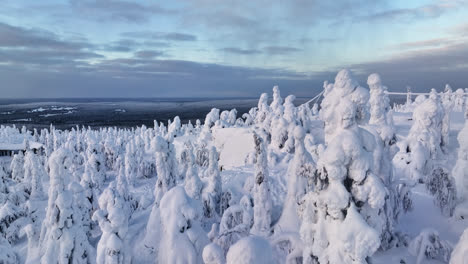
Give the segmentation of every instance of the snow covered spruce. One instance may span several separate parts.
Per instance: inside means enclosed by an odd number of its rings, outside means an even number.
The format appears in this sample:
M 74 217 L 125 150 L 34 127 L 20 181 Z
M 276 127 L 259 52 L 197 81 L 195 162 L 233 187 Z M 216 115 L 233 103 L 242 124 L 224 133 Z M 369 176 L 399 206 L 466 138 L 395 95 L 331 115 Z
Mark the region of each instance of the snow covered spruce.
M 367 77 L 368 88 L 359 85 L 350 70 L 341 70 L 333 82 L 325 81 L 322 102 L 298 105 L 294 95 L 282 96 L 278 86 L 273 87 L 271 101 L 267 93 L 261 94 L 257 106 L 242 114 L 235 109 L 212 109 L 203 121 L 183 123 L 177 115 L 166 123 L 155 121 L 152 127 L 94 129 L 79 127 L 64 131 L 53 128 L 30 131 L 9 126 L 0 126 L 0 143 L 10 147 L 12 143 L 23 146 L 11 156 L 0 157 L 0 263 L 204 263 L 208 264 L 245 263 L 311 263 L 315 264 L 370 263 L 464 263 L 468 257 L 467 235 L 468 217 L 468 124 L 453 123 L 467 107 L 463 89 L 452 90 L 448 84 L 440 95 L 434 89 L 427 98 L 421 95 L 413 101 L 410 95 L 405 105 L 392 107 L 382 78 L 374 73 Z M 457 141 L 450 137 L 454 131 L 458 132 Z

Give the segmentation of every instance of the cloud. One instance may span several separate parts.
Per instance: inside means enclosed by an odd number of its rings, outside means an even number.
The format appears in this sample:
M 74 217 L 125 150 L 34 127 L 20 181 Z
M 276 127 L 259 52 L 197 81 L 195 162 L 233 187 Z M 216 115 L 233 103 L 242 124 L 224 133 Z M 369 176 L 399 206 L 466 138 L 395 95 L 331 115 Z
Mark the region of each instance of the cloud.
M 6 67 L 18 68 L 25 70 L 36 68 L 45 68 L 53 72 L 61 71 L 65 67 L 75 68 L 78 67 L 87 67 L 87 64 L 82 61 L 105 58 L 103 56 L 92 51 L 96 46 L 86 42 L 82 37 L 77 41 L 71 41 L 62 39 L 54 33 L 40 29 L 29 29 L 0 23 L 0 62 Z
M 271 55 L 285 55 L 302 51 L 302 49 L 297 48 L 293 47 L 281 46 L 267 46 L 269 47 L 265 47 L 264 50 Z
M 468 23 L 462 23 L 450 29 L 451 32 L 456 35 L 461 36 L 468 36 Z
M 433 47 L 437 47 L 444 46 L 449 44 L 453 44 L 457 40 L 446 38 L 437 38 L 435 39 L 431 39 L 419 41 L 410 42 L 406 42 L 391 46 L 393 47 L 391 48 L 402 49 L 413 49 L 417 48 L 419 49 Z
M 87 66 L 87 64 L 82 62 L 81 60 L 104 58 L 103 56 L 92 52 L 67 50 L 36 50 L 28 49 L 26 50 L 14 49 L 8 50 L 0 50 L 0 63 L 10 64 L 23 67 L 24 69 L 33 67 L 40 68 L 47 67 L 51 71 L 61 71 L 61 66 L 67 65 L 73 68 L 83 66 Z
M 144 23 L 149 21 L 153 15 L 167 15 L 173 13 L 175 10 L 169 10 L 155 4 L 141 4 L 135 1 L 109 0 L 70 0 L 70 5 L 76 14 L 98 21 L 105 21 L 113 22 L 118 21 L 130 23 Z
M 82 42 L 76 42 L 64 41 L 60 39 L 57 35 L 49 31 L 42 30 L 36 29 L 27 29 L 19 27 L 9 25 L 4 23 L 0 23 L 0 47 L 15 48 L 44 48 L 66 50 L 70 50 L 86 48 L 91 48 L 92 45 Z
M 176 41 L 196 41 L 197 37 L 195 35 L 177 32 L 164 32 L 144 31 L 139 31 L 135 32 L 125 32 L 121 34 L 124 37 L 134 38 L 149 39 L 157 40 Z
M 233 47 L 229 47 L 221 49 L 222 51 L 239 55 L 255 55 L 265 53 L 269 55 L 290 55 L 288 54 L 299 52 L 303 50 L 298 48 L 293 47 L 281 46 L 266 46 L 260 50 L 258 49 L 244 49 Z
M 69 63 L 61 67 L 53 67 L 58 71 L 49 71 L 50 67 L 37 67 L 24 72 L 24 67 L 17 67 L 11 64 L 0 64 L 0 78 L 9 84 L 10 89 L 3 94 L 4 97 L 20 96 L 35 97 L 76 97 L 85 96 L 102 97 L 117 96 L 136 97 L 140 96 L 189 97 L 256 96 L 265 91 L 270 91 L 272 86 L 276 84 L 283 85 L 283 91 L 289 93 L 293 92 L 297 95 L 307 95 L 314 92 L 310 90 L 312 80 L 310 75 L 302 73 L 278 68 L 272 69 L 234 66 L 212 63 L 201 63 L 192 61 L 155 59 L 136 55 L 134 58 L 107 59 L 103 58 L 93 63 L 75 60 L 63 60 Z M 40 87 L 40 93 L 28 90 L 32 87 Z
M 164 53 L 160 51 L 148 50 L 142 50 L 137 52 L 133 55 L 138 58 L 146 58 L 150 59 L 164 55 Z
M 356 16 L 353 20 L 355 22 L 382 22 L 386 21 L 399 22 L 399 23 L 412 21 L 418 19 L 427 19 L 436 18 L 448 12 L 456 9 L 464 5 L 466 5 L 466 1 L 458 1 L 439 1 L 435 3 L 421 6 L 413 8 L 408 8 L 388 9 L 381 11 L 360 16 Z
M 438 87 L 442 88 L 445 83 L 449 83 L 456 87 L 468 87 L 468 76 L 466 73 L 468 70 L 468 45 L 465 43 L 455 43 L 437 47 L 433 47 L 408 51 L 384 60 L 349 65 L 348 67 L 362 74 L 368 74 L 372 72 L 380 73 L 383 78 L 388 81 L 390 90 L 402 90 L 406 85 L 410 85 L 418 91 L 427 91 L 429 88 Z
M 223 48 L 222 51 L 229 53 L 231 53 L 241 55 L 252 55 L 261 53 L 261 51 L 260 50 L 252 49 L 243 49 L 232 47 L 226 47 L 228 48 Z

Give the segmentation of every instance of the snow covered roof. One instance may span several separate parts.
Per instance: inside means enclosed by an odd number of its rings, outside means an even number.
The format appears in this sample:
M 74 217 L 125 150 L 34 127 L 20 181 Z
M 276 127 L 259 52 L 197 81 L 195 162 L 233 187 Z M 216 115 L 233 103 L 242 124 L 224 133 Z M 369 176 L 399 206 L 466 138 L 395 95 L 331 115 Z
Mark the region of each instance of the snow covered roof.
M 25 143 L 10 143 L 0 142 L 0 150 L 25 150 Z M 30 141 L 29 144 L 30 149 L 39 149 L 43 147 L 43 146 L 41 143 Z

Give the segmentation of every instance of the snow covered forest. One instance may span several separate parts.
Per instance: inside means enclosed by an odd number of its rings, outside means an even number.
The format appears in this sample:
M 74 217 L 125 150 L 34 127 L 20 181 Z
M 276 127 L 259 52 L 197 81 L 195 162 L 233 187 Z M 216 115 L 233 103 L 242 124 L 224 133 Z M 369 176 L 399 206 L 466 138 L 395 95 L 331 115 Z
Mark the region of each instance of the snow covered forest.
M 433 88 L 429 94 L 407 99 L 406 104 L 391 106 L 387 90 L 379 74 L 370 74 L 366 84 L 359 84 L 349 70 L 341 70 L 332 83 L 324 82 L 322 102 L 294 105 L 294 94 L 283 98 L 277 85 L 271 95 L 261 94 L 257 106 L 241 116 L 233 109 L 229 111 L 211 110 L 204 120 L 183 124 L 177 116 L 167 122 L 154 121 L 154 126 L 126 129 L 107 127 L 99 130 L 81 127 L 63 131 L 54 128 L 30 131 L 9 126 L 0 126 L 0 146 L 22 145 L 14 155 L 0 156 L 0 263 L 99 263 L 203 263 L 208 264 L 281 263 L 328 264 L 388 263 L 415 264 L 430 263 L 468 264 L 468 105 L 467 90 L 454 90 L 448 85 L 439 93 Z

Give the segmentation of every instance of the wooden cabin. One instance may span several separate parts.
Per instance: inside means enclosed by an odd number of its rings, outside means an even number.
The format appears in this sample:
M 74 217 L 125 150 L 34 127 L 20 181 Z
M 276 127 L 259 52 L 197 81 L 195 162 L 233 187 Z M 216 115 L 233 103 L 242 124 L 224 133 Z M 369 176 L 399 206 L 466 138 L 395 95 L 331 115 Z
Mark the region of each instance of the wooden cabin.
M 24 142 L 22 143 L 0 143 L 0 157 L 3 156 L 12 156 L 19 153 L 19 151 L 23 151 L 23 154 L 26 150 L 26 147 Z M 43 151 L 43 145 L 37 142 L 34 142 L 30 141 L 29 144 L 29 148 L 35 152 L 33 153 L 39 153 Z

